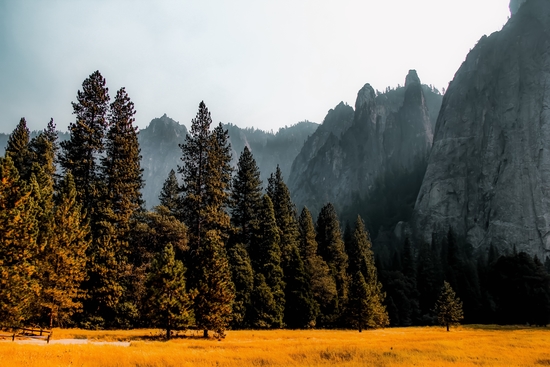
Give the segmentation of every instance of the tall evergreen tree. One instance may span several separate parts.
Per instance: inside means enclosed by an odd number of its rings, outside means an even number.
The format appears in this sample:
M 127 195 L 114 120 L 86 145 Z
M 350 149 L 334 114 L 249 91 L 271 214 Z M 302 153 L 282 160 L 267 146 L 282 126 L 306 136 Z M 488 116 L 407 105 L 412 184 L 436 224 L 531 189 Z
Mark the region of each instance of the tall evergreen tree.
M 133 125 L 135 121 L 134 116 L 136 112 L 134 106 L 124 88 L 120 88 L 110 108 L 110 126 L 105 138 L 105 155 L 101 160 L 101 178 L 105 185 L 105 200 L 108 204 L 111 222 L 116 224 L 117 230 L 124 233 L 127 229 L 131 216 L 143 206 L 141 191 L 144 185 L 142 174 L 143 170 L 140 165 L 141 157 L 139 148 L 137 127 Z
M 159 197 L 160 204 L 168 209 L 173 216 L 178 216 L 179 199 L 180 191 L 180 187 L 176 175 L 175 171 L 172 169 L 169 174 L 164 183 Z
M 231 222 L 236 231 L 234 242 L 242 243 L 247 248 L 249 247 L 253 229 L 257 224 L 257 215 L 262 202 L 262 183 L 260 179 L 260 172 L 252 154 L 249 149 L 245 147 L 239 158 L 238 166 L 236 174 L 233 180 L 231 195 Z
M 238 243 L 231 246 L 228 250 L 228 258 L 232 274 L 232 278 L 235 288 L 235 299 L 233 304 L 232 319 L 231 324 L 234 329 L 244 328 L 250 326 L 250 322 L 252 302 L 252 295 L 254 283 L 254 273 L 252 267 L 250 258 L 248 253 L 242 244 Z
M 0 319 L 5 326 L 19 325 L 31 316 L 31 308 L 39 292 L 39 285 L 36 281 L 36 274 L 35 259 L 38 253 L 37 237 L 38 227 L 36 216 L 38 209 L 33 197 L 32 187 L 36 186 L 36 182 L 31 182 L 29 186 L 21 179 L 9 154 L 6 158 L 0 158 L 0 214 Z
M 152 325 L 160 327 L 166 330 L 166 340 L 170 339 L 172 330 L 188 326 L 192 317 L 191 308 L 193 294 L 189 294 L 186 289 L 185 275 L 185 269 L 183 263 L 175 258 L 175 253 L 171 244 L 168 244 L 162 252 L 156 255 L 152 263 L 148 276 L 146 284 L 147 292 L 147 309 L 146 314 L 152 322 Z
M 42 276 L 41 281 L 42 285 L 41 306 L 46 309 L 50 327 L 54 325 L 54 320 L 60 324 L 76 311 L 82 308 L 81 300 L 84 294 L 81 284 L 86 276 L 86 251 L 89 245 L 88 235 L 89 227 L 87 220 L 81 210 L 81 205 L 77 200 L 76 187 L 69 172 L 60 184 L 60 189 L 57 195 L 51 239 L 46 244 L 44 251 L 43 260 L 40 265 Z
M 329 267 L 336 284 L 338 295 L 337 303 L 334 308 L 330 309 L 322 310 L 327 323 L 333 323 L 337 321 L 337 318 L 341 316 L 348 298 L 349 281 L 347 273 L 348 263 L 348 255 L 346 254 L 339 223 L 334 207 L 330 202 L 322 208 L 317 220 L 316 227 L 317 235 L 318 251 Z
M 281 263 L 284 275 L 285 287 L 284 291 L 287 304 L 285 308 L 285 314 L 284 319 L 290 322 L 289 327 L 301 327 L 312 326 L 315 322 L 310 319 L 315 319 L 317 312 L 311 289 L 311 285 L 305 272 L 298 248 L 299 244 L 299 229 L 296 214 L 295 206 L 291 200 L 289 190 L 283 179 L 281 170 L 278 165 L 275 173 L 271 175 L 268 181 L 267 193 L 273 203 L 275 217 L 280 236 L 281 259 Z M 296 314 L 296 308 L 301 308 L 303 315 L 300 316 L 305 318 L 299 321 Z
M 352 236 L 350 257 L 352 261 L 349 268 L 360 273 L 360 277 L 355 276 L 354 281 L 354 302 L 350 302 L 350 312 L 353 314 L 358 312 L 361 316 L 360 328 L 369 327 L 384 327 L 390 324 L 387 312 L 383 303 L 385 298 L 385 294 L 382 290 L 382 285 L 378 280 L 377 270 L 375 265 L 374 256 L 368 233 L 360 216 L 358 216 Z M 359 307 L 359 310 L 353 310 L 354 307 Z M 352 321 L 357 319 L 352 317 Z M 360 298 L 366 295 L 364 299 Z
M 77 102 L 72 102 L 73 112 L 77 120 L 69 125 L 70 139 L 61 143 L 62 151 L 60 158 L 60 163 L 65 172 L 70 171 L 74 177 L 75 185 L 79 188 L 78 193 L 79 199 L 91 220 L 91 229 L 95 232 L 97 205 L 99 200 L 98 189 L 99 178 L 98 157 L 104 153 L 104 137 L 108 123 L 107 116 L 109 108 L 109 95 L 105 80 L 98 70 L 84 80 L 81 91 L 77 92 Z
M 285 284 L 283 278 L 283 270 L 281 266 L 281 254 L 279 230 L 277 226 L 272 202 L 268 195 L 264 195 L 262 199 L 262 205 L 258 217 L 258 226 L 253 233 L 253 237 L 249 251 L 253 268 L 256 274 L 262 274 L 266 284 L 270 290 L 275 303 L 275 307 L 268 307 L 260 314 L 264 315 L 265 310 L 270 310 L 275 313 L 267 318 L 262 316 L 265 320 L 269 319 L 273 323 L 267 327 L 278 328 L 283 327 L 283 319 L 285 304 L 285 296 L 284 292 Z M 261 278 L 255 278 L 255 283 L 259 281 L 261 286 Z M 255 300 L 256 304 L 255 309 L 259 307 Z M 258 322 L 256 319 L 253 324 Z
M 219 339 L 225 337 L 225 332 L 231 320 L 232 304 L 235 296 L 234 285 L 231 279 L 231 273 L 223 240 L 217 230 L 209 230 L 203 237 L 203 244 L 197 251 L 196 258 L 199 262 L 195 268 L 197 283 L 196 285 L 197 295 L 195 299 L 194 310 L 197 327 L 204 330 L 204 337 L 208 337 L 208 330 L 214 330 L 214 337 Z
M 280 327 L 281 321 L 279 306 L 274 298 L 271 287 L 268 286 L 264 275 L 260 273 L 256 273 L 254 276 L 254 285 L 251 299 L 252 303 L 250 322 L 250 326 L 253 328 L 262 329 L 266 329 Z
M 31 155 L 29 149 L 30 130 L 27 127 L 25 118 L 21 118 L 21 119 L 17 126 L 9 137 L 7 145 L 5 149 L 5 156 L 11 158 L 14 166 L 17 170 L 21 179 L 28 181 L 31 173 Z
M 329 305 L 334 305 L 337 301 L 337 291 L 335 281 L 327 264 L 317 252 L 318 248 L 315 231 L 311 215 L 308 209 L 304 207 L 299 218 L 299 223 L 300 239 L 299 244 L 300 254 L 304 264 L 305 270 L 309 277 L 311 290 L 318 307 Z
M 188 278 L 189 288 L 199 290 L 194 307 L 197 324 L 204 329 L 205 337 L 209 329 L 214 330 L 218 336 L 222 336 L 229 320 L 234 292 L 225 246 L 229 230 L 230 220 L 226 210 L 229 199 L 229 186 L 231 181 L 230 150 L 227 131 L 220 125 L 211 132 L 210 127 L 212 121 L 210 113 L 205 104 L 201 101 L 196 118 L 192 120 L 191 130 L 184 144 L 180 145 L 182 152 L 182 165 L 177 169 L 183 176 L 183 193 L 180 213 L 189 230 L 189 238 L 190 252 L 187 260 L 190 273 Z
M 316 324 L 316 320 L 319 310 L 319 305 L 315 302 L 311 288 L 310 278 L 306 271 L 296 246 L 290 248 L 291 251 L 289 265 L 285 274 L 286 285 L 285 290 L 285 305 L 284 322 L 287 327 L 292 328 L 313 328 Z

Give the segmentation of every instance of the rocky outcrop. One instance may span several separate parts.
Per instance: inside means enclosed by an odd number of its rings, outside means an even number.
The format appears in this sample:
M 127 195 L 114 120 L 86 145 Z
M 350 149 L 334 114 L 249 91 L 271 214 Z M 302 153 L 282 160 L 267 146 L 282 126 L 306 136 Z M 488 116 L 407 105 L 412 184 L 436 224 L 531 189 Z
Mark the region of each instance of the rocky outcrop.
M 486 249 L 491 243 L 502 251 L 510 251 L 514 248 L 544 257 L 550 250 L 550 4 L 547 0 L 527 0 L 502 30 L 480 40 L 457 72 L 446 93 L 438 120 L 427 170 L 415 207 L 412 225 L 419 238 L 429 242 L 433 232 L 444 233 L 450 228 L 476 248 Z
M 332 202 L 340 212 L 351 205 L 358 199 L 364 199 L 375 182 L 387 169 L 410 170 L 416 161 L 425 159 L 432 140 L 433 113 L 429 112 L 428 101 L 439 108 L 442 96 L 427 86 L 422 86 L 416 72 L 412 69 L 407 77 L 406 86 L 380 93 L 375 92 L 368 83 L 358 93 L 354 109 L 341 103 L 328 113 L 322 125 L 306 142 L 293 164 L 288 182 L 294 201 L 298 207 L 306 206 L 315 214 L 327 202 Z
M 187 134 L 187 130 L 185 126 L 180 124 L 165 114 L 163 116 L 152 120 L 146 129 L 140 130 L 138 137 L 142 156 L 141 166 L 143 169 L 143 177 L 146 184 L 142 191 L 143 197 L 147 208 L 151 208 L 159 204 L 159 195 L 165 180 L 168 176 L 171 169 L 177 170 L 177 166 L 181 163 L 181 150 L 178 145 L 184 142 Z

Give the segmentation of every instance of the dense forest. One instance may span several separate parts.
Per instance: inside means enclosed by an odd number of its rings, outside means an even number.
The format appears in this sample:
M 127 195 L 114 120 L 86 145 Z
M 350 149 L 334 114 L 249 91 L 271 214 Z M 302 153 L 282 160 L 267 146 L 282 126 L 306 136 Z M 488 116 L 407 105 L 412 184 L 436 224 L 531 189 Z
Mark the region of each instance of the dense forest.
M 463 301 L 464 321 L 475 323 L 514 323 L 547 324 L 550 316 L 550 277 L 544 264 L 524 253 L 499 254 L 492 246 L 487 253 L 476 253 L 450 230 L 445 238 L 434 237 L 431 244 L 413 244 L 409 239 L 375 256 L 369 233 L 360 215 L 342 224 L 333 205 L 325 202 L 315 222 L 307 208 L 297 211 L 278 166 L 264 185 L 253 154 L 245 147 L 240 154 L 236 170 L 231 167 L 232 156 L 228 133 L 221 124 L 214 127 L 207 106 L 201 102 L 186 139 L 181 142 L 181 162 L 176 171 L 170 172 L 159 195 L 160 205 L 147 212 L 141 196 L 143 182 L 134 105 L 123 87 L 111 102 L 105 80 L 97 70 L 85 80 L 73 106 L 75 121 L 69 128 L 69 138 L 59 143 L 53 119 L 44 131 L 31 138 L 23 118 L 10 136 L 0 166 L 0 320 L 4 326 L 31 324 L 102 328 L 162 327 L 170 338 L 171 331 L 193 327 L 220 338 L 228 328 L 352 328 L 360 330 L 387 326 L 428 325 L 441 322 L 441 296 L 457 295 Z M 372 224 L 377 212 L 389 209 L 372 207 L 357 212 L 367 213 Z M 367 203 L 387 204 L 387 199 Z

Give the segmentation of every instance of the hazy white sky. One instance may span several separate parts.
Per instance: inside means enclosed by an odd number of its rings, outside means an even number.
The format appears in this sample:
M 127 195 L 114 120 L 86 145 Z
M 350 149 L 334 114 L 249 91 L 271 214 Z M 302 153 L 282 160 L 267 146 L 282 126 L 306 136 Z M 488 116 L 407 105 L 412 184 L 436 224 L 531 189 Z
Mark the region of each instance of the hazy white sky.
M 274 130 L 306 119 L 321 123 L 328 110 L 343 100 L 353 106 L 357 92 L 366 82 L 380 90 L 403 83 L 409 69 L 416 69 L 423 83 L 446 88 L 469 51 L 482 36 L 501 29 L 509 17 L 508 0 L 196 0 L 0 0 L 0 132 L 11 132 L 21 117 L 26 117 L 30 130 L 44 128 L 51 116 L 63 131 L 73 119 L 71 103 L 85 78 L 98 69 L 106 79 L 112 99 L 120 87 L 124 86 L 135 104 L 137 125 L 144 129 L 153 118 L 166 114 L 187 126 L 195 115 L 200 101 L 204 100 L 211 112 L 214 121 Z

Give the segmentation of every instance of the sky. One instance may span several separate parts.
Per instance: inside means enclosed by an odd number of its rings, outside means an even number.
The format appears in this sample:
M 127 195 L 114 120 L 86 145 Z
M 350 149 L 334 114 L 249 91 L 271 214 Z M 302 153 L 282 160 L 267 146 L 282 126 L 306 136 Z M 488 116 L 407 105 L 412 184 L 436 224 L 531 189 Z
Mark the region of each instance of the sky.
M 404 84 L 408 69 L 416 69 L 423 84 L 446 88 L 468 53 L 482 36 L 500 30 L 510 15 L 507 0 L 155 0 L 0 0 L 0 132 L 11 133 L 22 116 L 31 130 L 42 129 L 52 117 L 61 131 L 74 121 L 71 104 L 85 79 L 97 69 L 105 77 L 112 100 L 120 87 L 125 87 L 137 111 L 135 124 L 144 129 L 152 119 L 165 114 L 188 127 L 197 112 L 200 101 L 205 101 L 214 121 L 276 131 L 281 127 L 305 120 L 321 123 L 327 112 L 341 101 L 353 106 L 358 91 L 366 82 L 379 90 Z

